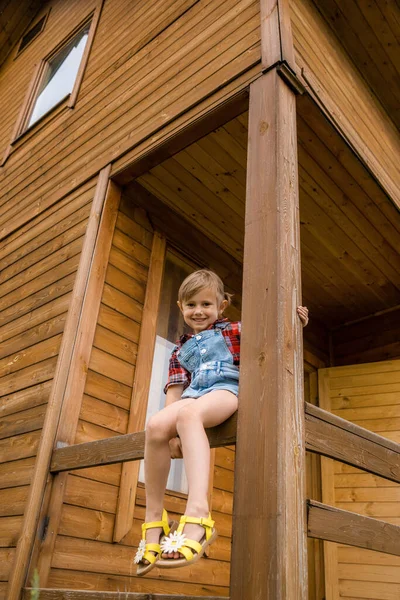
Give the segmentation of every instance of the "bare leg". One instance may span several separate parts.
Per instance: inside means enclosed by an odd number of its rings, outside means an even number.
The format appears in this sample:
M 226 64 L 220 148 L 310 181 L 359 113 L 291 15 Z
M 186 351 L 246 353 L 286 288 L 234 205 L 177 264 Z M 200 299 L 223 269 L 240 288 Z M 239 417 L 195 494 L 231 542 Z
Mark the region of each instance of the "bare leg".
M 177 430 L 181 439 L 186 475 L 188 480 L 189 494 L 185 514 L 196 517 L 208 517 L 209 510 L 207 494 L 208 490 L 210 459 L 210 449 L 208 439 L 205 432 L 205 428 L 216 426 L 224 421 L 237 410 L 238 400 L 234 394 L 225 390 L 215 390 L 195 400 L 191 403 L 181 407 L 177 417 Z M 185 528 L 185 535 L 189 538 L 198 541 L 204 536 L 204 528 L 198 525 L 188 524 Z M 164 556 L 171 558 L 177 558 L 177 554 Z
M 170 455 L 169 440 L 177 435 L 176 422 L 177 424 L 177 416 L 182 407 L 193 402 L 192 398 L 175 402 L 162 410 L 151 418 L 147 425 L 146 430 L 144 462 L 145 470 L 146 510 L 146 514 L 145 521 L 148 522 L 161 520 L 165 489 L 170 468 Z M 148 530 L 146 537 L 148 543 L 154 542 L 158 544 L 161 528 Z

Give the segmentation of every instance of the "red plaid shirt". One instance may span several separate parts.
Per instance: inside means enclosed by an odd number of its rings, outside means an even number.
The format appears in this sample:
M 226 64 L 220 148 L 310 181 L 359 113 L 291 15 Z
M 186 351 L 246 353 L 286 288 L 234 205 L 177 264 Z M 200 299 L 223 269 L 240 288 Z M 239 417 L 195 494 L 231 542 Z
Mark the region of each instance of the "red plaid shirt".
M 181 366 L 177 354 L 182 345 L 195 334 L 185 334 L 181 336 L 172 352 L 169 363 L 169 367 L 168 380 L 164 388 L 165 394 L 169 386 L 177 384 L 183 384 L 184 389 L 190 385 L 191 379 L 191 373 Z M 233 364 L 239 366 L 240 364 L 240 346 L 241 322 L 230 322 L 225 318 L 217 320 L 206 330 L 215 329 L 216 324 L 223 323 L 228 323 L 226 327 L 221 330 L 228 348 L 233 356 Z

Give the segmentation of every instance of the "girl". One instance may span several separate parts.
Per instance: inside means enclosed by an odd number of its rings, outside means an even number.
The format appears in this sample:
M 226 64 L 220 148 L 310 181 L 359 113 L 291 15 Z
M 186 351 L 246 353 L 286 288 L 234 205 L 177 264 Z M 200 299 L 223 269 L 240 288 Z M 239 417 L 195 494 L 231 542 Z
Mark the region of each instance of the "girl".
M 238 398 L 241 322 L 231 322 L 223 316 L 224 309 L 230 304 L 230 294 L 226 293 L 221 279 L 210 270 L 199 270 L 188 276 L 180 287 L 177 302 L 185 322 L 194 332 L 182 336 L 172 352 L 169 365 L 169 377 L 165 387 L 166 395 L 166 407 L 150 419 L 146 428 L 145 453 L 146 522 L 142 526 L 142 539 L 134 560 L 138 565 L 137 575 L 143 575 L 156 566 L 166 568 L 188 565 L 198 560 L 218 535 L 208 508 L 208 488 L 210 461 L 210 449 L 205 428 L 217 426 L 228 418 L 237 410 Z M 178 528 L 171 531 L 166 512 L 163 508 L 163 501 L 171 460 L 183 456 L 189 491 L 185 514 L 180 520 Z M 308 309 L 299 306 L 298 313 L 304 326 L 308 321 Z

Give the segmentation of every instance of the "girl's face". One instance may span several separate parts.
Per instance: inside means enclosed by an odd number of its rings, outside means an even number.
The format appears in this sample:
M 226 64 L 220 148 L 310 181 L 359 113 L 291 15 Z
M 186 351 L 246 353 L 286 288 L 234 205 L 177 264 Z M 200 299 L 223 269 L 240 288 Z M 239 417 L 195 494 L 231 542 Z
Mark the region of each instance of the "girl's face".
M 183 315 L 185 323 L 192 329 L 195 334 L 206 329 L 216 321 L 222 314 L 228 303 L 226 299 L 219 303 L 215 290 L 205 288 L 192 297 L 181 303 L 178 300 L 178 305 Z

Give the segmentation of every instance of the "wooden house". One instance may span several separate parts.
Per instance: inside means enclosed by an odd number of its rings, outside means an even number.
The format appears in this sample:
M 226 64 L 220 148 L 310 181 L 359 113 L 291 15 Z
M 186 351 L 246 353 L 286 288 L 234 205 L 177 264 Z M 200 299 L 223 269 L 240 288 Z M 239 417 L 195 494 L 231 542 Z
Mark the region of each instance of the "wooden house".
M 40 587 L 40 600 L 220 598 L 235 600 L 397 600 L 400 596 L 400 283 L 399 59 L 400 9 L 394 0 L 4 0 L 0 1 L 0 599 L 29 599 L 32 587 Z M 200 265 L 216 270 L 235 299 L 228 315 L 243 322 L 240 404 L 237 428 L 235 418 L 209 432 L 213 453 L 209 498 L 220 535 L 207 557 L 189 569 L 160 570 L 138 579 L 132 560 L 139 540 L 145 500 L 140 468 L 146 417 L 160 407 L 166 357 L 183 324 L 174 309 L 178 286 L 184 276 Z M 169 483 L 165 507 L 175 515 L 184 511 L 185 479 L 178 465 Z M 310 308 L 311 323 L 303 332 L 294 310 L 301 302 Z

